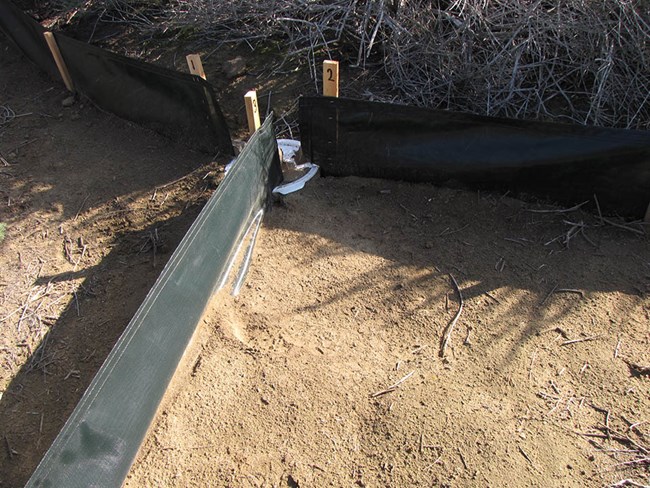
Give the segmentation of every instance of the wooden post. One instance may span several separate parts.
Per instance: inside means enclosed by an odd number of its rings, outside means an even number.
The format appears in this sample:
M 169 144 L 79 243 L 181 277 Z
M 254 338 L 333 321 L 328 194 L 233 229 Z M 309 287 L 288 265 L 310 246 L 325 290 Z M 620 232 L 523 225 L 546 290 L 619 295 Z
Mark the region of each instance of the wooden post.
M 252 90 L 247 92 L 245 96 L 245 101 L 249 132 L 252 134 L 261 126 L 256 91 Z
M 649 204 L 645 215 L 644 222 L 649 223 L 650 223 L 650 204 Z
M 50 32 L 45 32 L 44 35 L 45 39 L 52 54 L 58 69 L 61 75 L 66 87 L 70 92 L 75 93 L 74 86 L 72 80 L 59 49 L 53 34 Z
M 201 59 L 199 54 L 190 54 L 186 56 L 186 60 L 191 74 L 198 76 L 206 80 L 206 76 L 204 70 Z
M 339 97 L 339 62 L 327 60 L 323 62 L 323 96 Z

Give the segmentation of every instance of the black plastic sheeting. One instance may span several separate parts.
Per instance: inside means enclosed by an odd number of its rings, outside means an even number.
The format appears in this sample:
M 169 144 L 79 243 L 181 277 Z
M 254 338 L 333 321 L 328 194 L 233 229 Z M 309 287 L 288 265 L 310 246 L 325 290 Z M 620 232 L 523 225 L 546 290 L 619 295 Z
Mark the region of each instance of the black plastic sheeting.
M 147 127 L 202 151 L 232 155 L 233 149 L 228 129 L 211 85 L 199 77 L 162 68 L 148 63 L 118 55 L 59 34 L 54 35 L 76 88 L 104 110 Z
M 21 11 L 7 0 L 0 0 L 0 28 L 18 47 L 29 59 L 55 79 L 60 79 L 60 75 L 43 35 L 45 31 L 42 26 Z
M 300 128 L 303 151 L 312 161 L 320 166 L 322 175 L 343 176 L 352 175 L 403 180 L 477 189 L 508 191 L 515 195 L 571 205 L 597 198 L 603 212 L 642 219 L 650 201 L 650 133 L 562 124 L 512 120 L 381 103 L 332 98 L 310 97 L 300 99 Z
M 26 487 L 60 487 L 73 488 L 121 486 L 132 464 L 170 381 L 207 305 L 223 278 L 250 224 L 269 201 L 272 190 L 282 179 L 272 117 L 268 117 L 260 129 L 255 133 L 181 242 L 154 285 L 30 479 Z

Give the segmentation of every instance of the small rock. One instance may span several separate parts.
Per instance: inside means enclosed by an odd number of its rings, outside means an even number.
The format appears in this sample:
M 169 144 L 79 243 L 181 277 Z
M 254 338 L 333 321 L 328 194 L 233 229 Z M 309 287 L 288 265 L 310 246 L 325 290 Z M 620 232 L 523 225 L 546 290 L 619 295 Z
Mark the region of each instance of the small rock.
M 69 96 L 62 101 L 62 106 L 65 107 L 70 107 L 74 105 L 75 103 L 75 97 L 73 96 Z
M 237 57 L 227 61 L 223 65 L 223 69 L 224 73 L 228 79 L 233 79 L 238 77 L 244 74 L 246 70 L 246 64 L 245 60 L 241 57 Z

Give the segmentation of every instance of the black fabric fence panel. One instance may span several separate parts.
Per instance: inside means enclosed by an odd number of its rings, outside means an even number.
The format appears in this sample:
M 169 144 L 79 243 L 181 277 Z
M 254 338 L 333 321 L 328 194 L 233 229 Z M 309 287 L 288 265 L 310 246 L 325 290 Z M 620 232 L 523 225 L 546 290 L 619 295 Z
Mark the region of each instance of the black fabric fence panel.
M 59 34 L 54 34 L 76 89 L 85 95 L 103 109 L 126 119 L 148 127 L 158 132 L 203 151 L 232 155 L 233 151 L 230 135 L 211 85 L 199 77 L 162 68 L 148 63 L 118 55 Z
M 7 0 L 0 0 L 0 28 L 18 47 L 29 59 L 55 79 L 61 79 L 58 70 L 43 35 L 45 31 L 42 26 L 21 11 Z
M 28 487 L 117 487 L 122 485 L 180 360 L 215 289 L 221 283 L 247 230 L 268 202 L 272 188 L 281 182 L 282 176 L 271 116 L 255 133 L 181 242 L 154 285 L 27 484 Z
M 333 98 L 309 97 L 300 100 L 300 128 L 303 151 L 314 163 L 319 164 L 323 175 L 343 176 L 352 175 L 432 183 L 486 190 L 510 191 L 514 194 L 570 205 L 597 198 L 603 211 L 630 217 L 642 218 L 650 201 L 650 133 L 646 132 L 505 119 L 381 103 Z

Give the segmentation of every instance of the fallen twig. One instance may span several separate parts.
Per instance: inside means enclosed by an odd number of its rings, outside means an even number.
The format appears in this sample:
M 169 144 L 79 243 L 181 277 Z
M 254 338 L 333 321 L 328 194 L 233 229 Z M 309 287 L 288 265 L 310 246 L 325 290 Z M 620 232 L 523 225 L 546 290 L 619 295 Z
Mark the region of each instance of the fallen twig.
M 84 199 L 82 202 L 73 219 L 73 221 L 76 221 L 81 213 L 90 195 L 89 193 Z
M 440 237 L 450 235 L 459 232 L 463 230 L 469 226 L 469 224 L 467 224 L 463 226 L 454 230 L 449 230 L 449 228 L 447 228 L 440 233 L 439 236 Z
M 562 288 L 554 289 L 554 293 L 571 293 L 578 294 L 583 298 L 585 297 L 585 293 L 581 290 L 575 289 Z
M 537 354 L 537 350 L 535 350 L 532 355 L 529 368 L 529 376 L 528 374 L 529 381 L 532 381 L 533 369 L 534 362 L 536 358 Z
M 619 228 L 635 233 L 639 235 L 645 235 L 645 232 L 643 230 L 634 228 L 627 225 L 617 223 L 609 219 L 602 217 L 602 221 L 606 223 L 615 227 Z
M 4 436 L 5 444 L 8 455 L 10 459 L 14 457 L 14 456 L 18 454 L 18 452 L 13 449 L 10 444 L 8 437 L 5 434 Z
M 619 336 L 617 343 L 615 347 L 614 354 L 614 359 L 618 358 L 619 353 L 622 340 Z
M 532 467 L 535 468 L 535 466 L 528 454 L 527 454 L 521 446 L 518 446 L 518 448 L 520 452 Z
M 557 287 L 557 285 L 556 283 L 546 296 L 541 303 L 541 305 L 544 305 L 555 291 L 556 291 Z
M 483 293 L 490 298 L 495 302 L 498 304 L 502 303 L 496 298 L 488 292 Z
M 578 343 L 597 340 L 600 337 L 596 336 L 593 336 L 589 337 L 581 338 L 570 340 L 565 341 L 560 344 L 561 346 L 565 346 Z
M 417 370 L 413 370 L 402 378 L 392 385 L 383 390 L 378 391 L 370 395 L 372 398 L 380 396 L 394 391 L 399 388 L 399 386 L 412 376 Z
M 469 468 L 466 461 L 464 456 L 460 448 L 458 448 L 458 453 L 460 458 L 463 465 L 466 470 L 469 470 Z
M 603 223 L 603 218 L 600 206 L 599 201 L 595 193 L 593 196 L 594 200 L 597 210 L 601 224 Z
M 459 307 L 454 317 L 445 329 L 442 337 L 440 349 L 439 354 L 440 357 L 444 357 L 453 329 L 457 322 L 463 310 L 464 302 L 462 294 L 458 284 L 454 276 L 450 273 L 449 275 L 452 281 L 459 298 Z
M 525 209 L 525 211 L 532 213 L 566 213 L 577 210 L 589 202 L 588 200 L 569 208 L 563 209 Z

